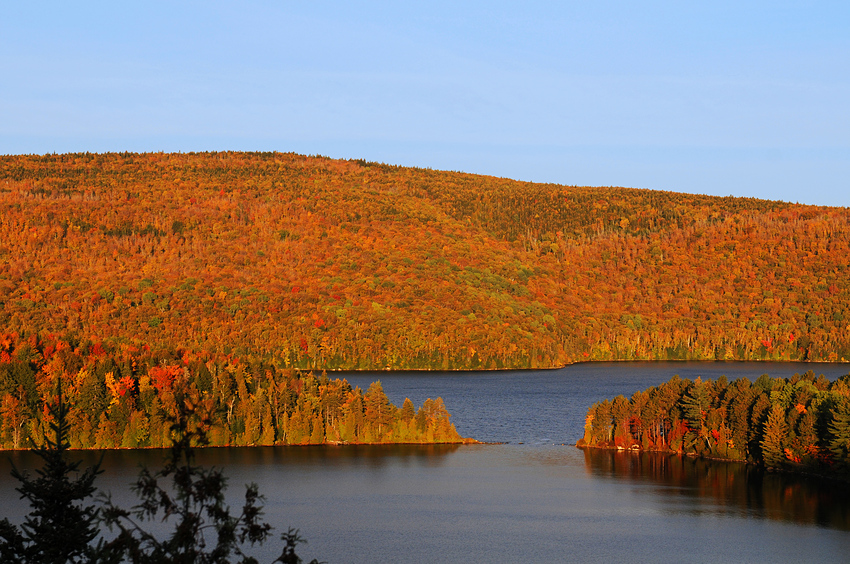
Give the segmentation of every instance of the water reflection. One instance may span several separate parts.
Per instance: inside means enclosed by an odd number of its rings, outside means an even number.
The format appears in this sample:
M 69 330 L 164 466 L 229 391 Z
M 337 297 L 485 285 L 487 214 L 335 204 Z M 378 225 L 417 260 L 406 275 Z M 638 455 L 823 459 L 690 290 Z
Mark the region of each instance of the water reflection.
M 584 449 L 585 468 L 592 476 L 637 482 L 651 487 L 651 491 L 664 505 L 665 511 L 672 513 L 704 514 L 713 513 L 734 514 L 846 530 L 850 530 L 850 485 L 791 474 L 770 472 L 752 465 L 699 459 L 668 454 L 591 449 Z
M 446 456 L 457 451 L 460 445 L 454 444 L 395 444 L 391 445 L 320 445 L 302 446 L 205 448 L 195 450 L 195 462 L 201 466 L 222 468 L 235 471 L 268 467 L 379 468 L 388 465 L 434 467 L 443 464 Z M 70 451 L 70 459 L 81 462 L 81 468 L 92 466 L 100 461 L 105 474 L 97 480 L 102 489 L 109 489 L 111 475 L 135 475 L 142 465 L 154 470 L 161 467 L 168 453 L 167 449 L 119 449 L 102 451 L 90 450 Z M 21 470 L 32 471 L 41 467 L 44 461 L 31 451 L 8 451 L 2 456 Z M 10 475 L 11 465 L 5 459 L 0 466 L 0 491 L 8 484 L 19 484 Z
M 197 462 L 202 465 L 231 468 L 269 466 L 284 466 L 307 467 L 315 466 L 340 468 L 355 467 L 365 467 L 380 468 L 389 464 L 413 464 L 427 466 L 439 465 L 445 456 L 456 451 L 460 445 L 439 445 L 398 444 L 394 445 L 325 445 L 273 447 L 210 448 L 197 451 Z
M 450 455 L 459 449 L 461 445 L 406 445 L 339 445 L 210 448 L 196 449 L 195 463 L 206 468 L 216 467 L 222 469 L 229 482 L 228 495 L 231 503 L 237 503 L 244 492 L 242 485 L 252 482 L 258 483 L 270 506 L 284 506 L 290 502 L 277 493 L 288 487 L 300 490 L 319 489 L 324 493 L 338 491 L 339 496 L 347 494 L 340 478 L 368 477 L 379 482 L 389 475 L 428 472 L 444 467 Z M 95 486 L 102 492 L 111 494 L 119 506 L 130 507 L 139 502 L 129 487 L 137 479 L 141 466 L 153 471 L 162 469 L 168 449 L 122 449 L 103 451 L 83 450 L 70 452 L 70 460 L 81 462 L 80 469 L 101 463 L 102 474 L 98 476 Z M 17 524 L 29 512 L 29 506 L 14 489 L 21 485 L 11 474 L 11 464 L 33 476 L 43 465 L 43 460 L 31 451 L 13 451 L 0 454 L 0 498 L 3 502 L 0 518 L 7 517 Z M 325 507 L 332 511 L 333 502 L 329 501 Z M 335 481 L 331 485 L 323 480 Z

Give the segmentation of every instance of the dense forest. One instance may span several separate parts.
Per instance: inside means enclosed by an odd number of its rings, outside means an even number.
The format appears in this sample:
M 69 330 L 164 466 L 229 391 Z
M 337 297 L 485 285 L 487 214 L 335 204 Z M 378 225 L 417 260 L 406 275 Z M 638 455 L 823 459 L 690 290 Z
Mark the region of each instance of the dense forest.
M 833 382 L 809 372 L 783 379 L 763 375 L 752 384 L 747 378 L 740 378 L 730 383 L 724 376 L 714 381 L 697 379 L 693 381 L 676 377 L 660 386 L 637 392 L 630 399 L 620 396 L 594 404 L 588 411 L 583 439 L 578 446 L 665 451 L 716 458 L 749 461 L 770 467 L 850 478 L 850 374 Z
M 583 360 L 640 359 L 754 359 L 842 361 L 850 358 L 850 247 L 849 210 L 731 197 L 724 198 L 622 188 L 597 188 L 536 184 L 483 176 L 289 154 L 228 152 L 195 154 L 77 154 L 0 157 L 0 329 L 6 333 L 56 335 L 65 340 L 169 350 L 185 349 L 213 355 L 254 356 L 279 367 L 309 369 L 452 369 L 552 367 Z
M 186 400 L 209 421 L 204 430 L 211 446 L 388 443 L 463 443 L 441 399 L 427 399 L 417 411 L 408 398 L 399 409 L 390 403 L 379 382 L 375 382 L 364 392 L 342 380 L 275 366 L 259 360 L 241 360 L 232 356 L 101 343 L 64 341 L 55 337 L 0 335 L 0 448 L 22 448 L 40 444 L 54 422 L 51 409 L 56 405 L 58 388 L 68 411 L 69 441 L 72 448 L 166 447 L 172 444 L 170 421 Z

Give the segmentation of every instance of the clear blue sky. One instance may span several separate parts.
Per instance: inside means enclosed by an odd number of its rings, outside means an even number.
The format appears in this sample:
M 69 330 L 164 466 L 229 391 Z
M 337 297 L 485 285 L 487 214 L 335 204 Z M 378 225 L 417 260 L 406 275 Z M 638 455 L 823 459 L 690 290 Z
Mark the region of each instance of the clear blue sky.
M 9 2 L 0 19 L 0 153 L 140 151 L 276 150 L 470 172 L 558 184 L 615 185 L 721 195 L 749 196 L 815 204 L 850 206 L 850 2 L 436 2 L 109 2 Z

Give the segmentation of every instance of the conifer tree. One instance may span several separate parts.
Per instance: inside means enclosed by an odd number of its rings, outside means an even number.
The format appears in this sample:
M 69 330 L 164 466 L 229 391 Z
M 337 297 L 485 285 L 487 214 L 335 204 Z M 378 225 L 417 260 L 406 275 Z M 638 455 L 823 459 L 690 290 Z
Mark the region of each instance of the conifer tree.
M 412 401 L 408 398 L 405 398 L 400 411 L 400 419 L 406 423 L 411 421 L 415 415 L 415 408 Z
M 365 413 L 366 421 L 372 433 L 373 440 L 382 441 L 384 438 L 384 433 L 391 424 L 393 414 L 390 402 L 383 390 L 380 381 L 375 381 L 370 386 L 364 396 Z
M 685 442 L 687 447 L 700 451 L 704 440 L 706 450 L 710 450 L 710 445 L 708 441 L 708 433 L 705 423 L 709 408 L 711 404 L 711 399 L 707 384 L 702 382 L 698 377 L 691 388 L 683 397 L 681 401 L 683 415 L 689 426 L 692 431 L 688 435 Z
M 780 405 L 773 405 L 770 411 L 765 424 L 763 438 L 761 442 L 762 457 L 765 464 L 769 467 L 780 467 L 783 463 L 785 459 L 783 448 L 787 430 L 784 411 Z
M 611 440 L 613 430 L 612 421 L 611 404 L 607 399 L 599 403 L 595 404 L 595 410 L 591 409 L 593 416 L 590 425 L 590 429 L 594 437 L 599 441 L 606 442 Z
M 629 401 L 623 395 L 619 395 L 613 399 L 611 406 L 611 413 L 614 425 L 614 440 L 618 445 L 623 446 L 630 444 L 632 439 L 628 423 L 630 417 L 629 412 Z
M 80 461 L 69 461 L 67 451 L 70 446 L 68 437 L 70 426 L 67 420 L 67 409 L 62 399 L 61 386 L 57 386 L 57 405 L 50 406 L 49 411 L 54 420 L 49 426 L 53 436 L 45 436 L 45 443 L 34 451 L 44 462 L 43 468 L 37 471 L 38 477 L 33 479 L 28 472 L 21 472 L 13 465 L 12 476 L 21 482 L 18 492 L 29 501 L 31 511 L 19 529 L 6 518 L 0 523 L 0 559 L 5 563 L 67 563 L 88 562 L 94 559 L 94 547 L 92 543 L 98 535 L 98 511 L 93 505 L 83 503 L 95 493 L 94 480 L 101 471 L 98 464 L 79 473 Z
M 113 539 L 103 544 L 98 555 L 105 562 L 131 561 L 135 564 L 228 564 L 238 557 L 240 563 L 257 563 L 256 559 L 246 553 L 242 546 L 265 543 L 271 534 L 272 527 L 262 521 L 262 499 L 255 483 L 246 488 L 244 505 L 240 514 L 233 516 L 224 500 L 227 480 L 220 470 L 202 468 L 194 464 L 194 448 L 208 444 L 206 432 L 211 422 L 207 413 L 212 405 L 205 405 L 196 395 L 177 393 L 176 411 L 171 418 L 172 446 L 164 468 L 154 473 L 143 467 L 133 488 L 142 501 L 130 511 L 117 507 L 107 497 L 103 510 L 103 521 L 111 531 L 118 531 Z M 295 552 L 295 547 L 302 542 L 297 530 L 290 529 L 280 537 L 284 544 L 283 551 L 276 561 L 286 564 L 296 564 L 302 561 Z M 174 531 L 162 538 L 144 529 L 143 522 L 156 520 L 174 524 Z M 160 486 L 162 480 L 172 480 L 171 488 Z
M 846 399 L 838 406 L 832 410 L 833 419 L 829 425 L 829 431 L 832 436 L 829 446 L 831 452 L 837 465 L 844 470 L 850 469 L 850 403 Z

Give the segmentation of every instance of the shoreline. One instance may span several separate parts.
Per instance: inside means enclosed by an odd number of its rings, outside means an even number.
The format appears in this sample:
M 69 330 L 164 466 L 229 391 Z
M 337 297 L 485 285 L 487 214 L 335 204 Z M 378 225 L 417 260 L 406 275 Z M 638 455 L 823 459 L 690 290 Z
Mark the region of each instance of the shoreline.
M 464 438 L 460 441 L 438 442 L 336 442 L 293 444 L 272 444 L 268 445 L 262 444 L 240 445 L 214 445 L 192 446 L 196 450 L 234 448 L 277 448 L 325 446 L 337 447 L 358 446 L 427 446 L 450 445 L 479 445 L 500 444 L 504 443 L 494 443 L 482 442 L 472 438 Z M 65 450 L 76 452 L 99 451 L 159 450 L 170 450 L 172 446 L 163 446 L 159 447 L 148 446 L 144 447 L 118 447 L 84 448 L 71 447 Z M 0 448 L 0 453 L 27 452 L 35 452 L 40 447 Z
M 850 365 L 850 360 L 800 360 L 778 359 L 730 359 L 726 360 L 706 359 L 613 359 L 611 360 L 582 360 L 558 366 L 533 368 L 465 368 L 449 369 L 403 368 L 395 369 L 390 367 L 370 369 L 329 368 L 307 368 L 291 367 L 290 369 L 305 372 L 350 373 L 358 374 L 379 373 L 457 373 L 480 372 L 513 372 L 548 371 L 559 370 L 573 366 L 606 363 L 695 363 L 718 364 L 747 363 L 783 363 L 806 364 Z

